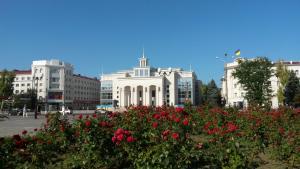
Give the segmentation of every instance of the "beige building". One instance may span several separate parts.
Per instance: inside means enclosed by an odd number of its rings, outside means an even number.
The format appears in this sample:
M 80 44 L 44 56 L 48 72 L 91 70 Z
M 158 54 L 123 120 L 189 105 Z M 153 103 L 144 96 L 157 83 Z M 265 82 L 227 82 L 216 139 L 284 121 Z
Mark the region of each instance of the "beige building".
M 244 98 L 246 91 L 245 92 L 240 84 L 239 84 L 237 79 L 232 76 L 232 74 L 235 69 L 238 65 L 238 63 L 236 59 L 234 62 L 225 64 L 224 70 L 224 75 L 222 79 L 222 91 L 221 93 L 223 98 L 225 98 L 227 107 L 228 106 L 234 106 L 243 107 L 247 106 L 247 102 L 245 98 Z M 272 106 L 273 108 L 277 108 L 279 105 L 278 106 L 277 92 L 280 84 L 277 77 L 273 75 L 270 80 L 271 80 L 271 88 L 273 92 L 273 97 L 271 98 Z M 287 68 L 289 70 L 293 70 L 299 78 L 300 76 L 300 62 L 295 62 L 292 61 L 288 62 L 283 62 Z M 275 71 L 276 71 L 276 67 L 275 65 L 271 68 Z
M 74 71 L 73 65 L 57 60 L 41 60 L 32 62 L 31 70 L 23 71 L 15 71 L 16 73 L 15 81 L 13 82 L 14 88 L 14 94 L 26 93 L 29 89 L 33 89 L 37 91 L 39 101 L 46 104 L 43 109 L 52 110 L 61 109 L 62 106 L 68 107 L 74 109 L 94 109 L 99 102 L 100 85 L 100 81 L 96 78 L 91 78 L 79 75 L 80 74 L 76 75 L 72 72 Z
M 197 104 L 196 84 L 197 78 L 193 71 L 186 71 L 179 68 L 155 68 L 150 66 L 149 61 L 143 54 L 139 61 L 139 65 L 130 70 L 120 71 L 115 73 L 109 74 L 105 74 L 101 76 L 101 105 L 114 106 L 124 107 L 132 105 L 160 106 L 165 105 L 183 105 L 185 101 L 189 100 L 193 104 Z

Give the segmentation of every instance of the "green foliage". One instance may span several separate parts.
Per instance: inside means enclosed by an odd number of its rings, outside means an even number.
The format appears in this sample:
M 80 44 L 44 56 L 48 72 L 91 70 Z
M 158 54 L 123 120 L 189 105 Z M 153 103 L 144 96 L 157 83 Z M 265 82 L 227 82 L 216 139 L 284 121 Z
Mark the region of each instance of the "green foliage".
M 287 83 L 290 75 L 290 71 L 287 68 L 282 61 L 278 61 L 276 64 L 276 72 L 275 74 L 278 79 L 280 84 L 278 89 L 277 92 L 277 96 L 279 105 L 283 105 L 284 103 L 285 98 L 284 94 L 284 90 Z
M 10 137 L 0 138 L 0 168 L 63 168 L 67 169 L 120 168 L 157 168 L 161 169 L 168 168 L 221 168 L 228 169 L 243 168 L 247 169 L 263 166 L 267 162 L 260 160 L 263 154 L 271 155 L 272 159 L 282 163 L 285 168 L 300 168 L 299 110 L 284 108 L 267 112 L 262 109 L 257 109 L 241 111 L 230 109 L 226 110 L 219 108 L 200 107 L 196 108 L 188 105 L 184 108 L 164 107 L 131 107 L 127 112 L 104 115 L 89 115 L 85 116 L 80 115 L 73 119 L 71 123 L 59 113 L 49 114 L 45 125 L 40 130 Z
M 241 60 L 240 59 L 239 64 L 235 70 L 232 74 L 234 77 L 238 79 L 238 83 L 240 83 L 246 92 L 245 97 L 250 105 L 257 106 L 268 106 L 272 95 L 271 84 L 270 78 L 271 78 L 273 72 L 271 68 L 272 68 L 272 63 L 265 57 L 258 57 L 253 60 Z
M 11 97 L 13 93 L 13 81 L 15 76 L 14 72 L 10 72 L 5 69 L 0 72 L 0 97 L 1 105 L 0 110 L 2 110 L 3 109 L 4 101 L 5 100 Z
M 221 91 L 217 86 L 214 80 L 211 80 L 207 85 L 203 84 L 200 86 L 200 90 L 201 96 L 202 96 L 200 100 L 202 105 L 208 105 L 212 107 L 217 106 L 221 106 Z
M 285 87 L 285 91 L 284 95 L 286 99 L 285 98 L 285 103 L 290 106 L 297 106 L 295 105 L 299 104 L 298 99 L 300 91 L 300 85 L 299 78 L 297 78 L 296 73 L 292 71 L 290 74 L 288 81 Z

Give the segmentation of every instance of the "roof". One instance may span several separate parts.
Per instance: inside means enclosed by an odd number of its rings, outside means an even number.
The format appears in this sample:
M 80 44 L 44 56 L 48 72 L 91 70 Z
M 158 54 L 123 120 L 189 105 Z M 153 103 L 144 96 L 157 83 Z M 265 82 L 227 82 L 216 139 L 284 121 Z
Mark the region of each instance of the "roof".
M 14 70 L 14 73 L 17 74 L 30 74 L 31 76 L 32 71 L 30 70 Z
M 83 76 L 80 74 L 73 74 L 73 76 L 81 78 L 90 80 L 99 81 L 100 83 L 99 78 L 98 80 L 95 76 L 95 78 L 87 77 L 88 76 Z

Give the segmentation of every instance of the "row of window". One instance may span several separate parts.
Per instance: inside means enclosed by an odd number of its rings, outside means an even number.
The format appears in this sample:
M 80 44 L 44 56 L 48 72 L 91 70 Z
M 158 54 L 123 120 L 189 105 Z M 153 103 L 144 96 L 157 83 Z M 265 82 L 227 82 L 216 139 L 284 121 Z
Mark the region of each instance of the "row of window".
M 31 77 L 21 77 L 20 76 L 20 80 L 24 81 L 22 80 L 28 79 L 26 80 L 31 80 Z M 15 81 L 18 81 L 19 79 L 18 77 L 15 77 Z
M 24 83 L 20 83 L 22 84 L 17 83 L 13 85 L 16 87 L 20 87 L 19 86 L 25 87 L 26 85 L 27 87 L 31 86 L 31 83 L 26 83 L 28 84 Z M 40 82 L 39 86 L 43 86 L 42 82 L 41 84 Z M 34 85 L 37 86 L 37 84 Z
M 148 77 L 149 75 L 149 69 L 135 69 L 135 76 L 144 77 Z

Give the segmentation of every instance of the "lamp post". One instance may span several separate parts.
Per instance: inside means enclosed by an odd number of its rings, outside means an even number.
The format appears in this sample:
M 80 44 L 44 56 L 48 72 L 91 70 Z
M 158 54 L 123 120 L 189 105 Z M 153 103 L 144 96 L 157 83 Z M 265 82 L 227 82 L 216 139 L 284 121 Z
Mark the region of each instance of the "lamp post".
M 35 77 L 34 80 L 37 80 L 36 89 L 36 96 L 37 94 L 36 103 L 35 111 L 34 115 L 35 119 L 37 119 L 38 109 L 38 102 L 39 98 L 38 93 L 38 84 L 39 78 L 37 77 Z
M 225 94 L 224 98 L 225 96 L 225 102 L 227 106 L 228 98 L 228 87 L 227 72 L 227 64 L 225 60 L 227 56 L 227 54 L 225 54 L 224 57 L 217 57 L 215 58 L 221 60 L 224 64 L 224 78 L 221 80 L 225 82 Z
M 163 76 L 164 77 L 163 92 L 163 104 L 166 105 L 167 105 L 166 100 L 167 100 L 166 97 L 166 78 L 165 77 L 170 75 L 172 72 L 171 68 L 169 68 L 168 72 L 166 71 L 159 71 L 159 75 Z

